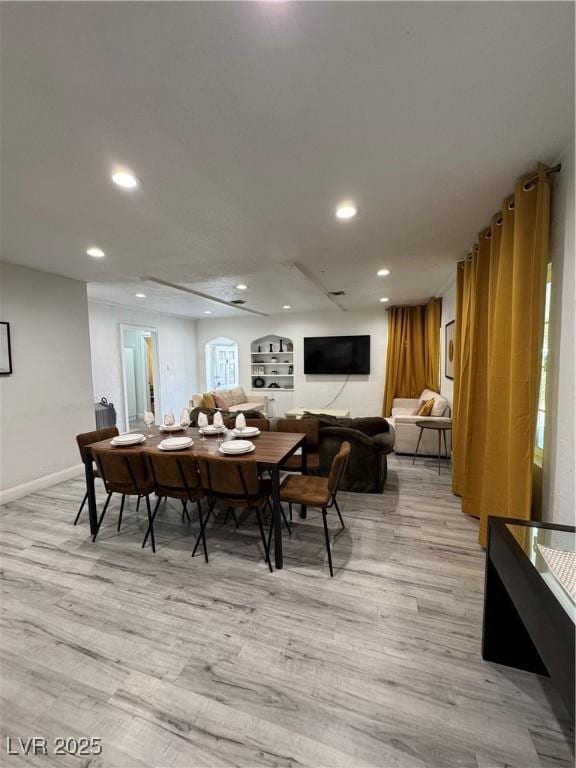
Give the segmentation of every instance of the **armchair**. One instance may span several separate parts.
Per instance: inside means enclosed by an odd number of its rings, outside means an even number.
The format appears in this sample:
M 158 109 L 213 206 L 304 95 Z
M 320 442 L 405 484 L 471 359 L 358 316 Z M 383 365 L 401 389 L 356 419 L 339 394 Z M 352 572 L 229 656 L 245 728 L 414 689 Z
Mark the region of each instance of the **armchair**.
M 365 493 L 383 493 L 387 475 L 387 454 L 393 451 L 395 437 L 394 428 L 382 417 L 358 418 L 335 418 L 323 414 L 316 417 L 320 421 L 319 442 L 320 465 L 317 473 L 324 478 L 328 476 L 334 459 L 340 449 L 343 441 L 349 442 L 351 447 L 350 459 L 340 486 L 341 490 Z

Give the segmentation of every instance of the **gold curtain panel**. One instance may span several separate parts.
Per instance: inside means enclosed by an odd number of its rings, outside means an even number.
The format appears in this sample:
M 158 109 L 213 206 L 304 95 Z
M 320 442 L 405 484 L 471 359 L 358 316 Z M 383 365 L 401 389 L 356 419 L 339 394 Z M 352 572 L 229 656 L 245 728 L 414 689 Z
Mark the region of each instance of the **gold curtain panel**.
M 388 310 L 388 338 L 386 368 L 386 380 L 383 409 L 383 416 L 390 416 L 394 397 L 418 398 L 424 389 L 439 391 L 440 333 L 442 299 L 433 298 L 425 305 L 415 306 L 393 307 Z
M 462 511 L 480 519 L 480 544 L 486 545 L 488 515 L 531 519 L 532 479 L 542 340 L 546 275 L 550 224 L 550 187 L 546 166 L 538 168 L 537 183 L 525 184 L 533 173 L 518 182 L 513 198 L 505 200 L 501 211 L 493 217 L 491 228 L 479 235 L 478 246 L 466 260 L 458 265 L 456 294 L 455 371 L 453 433 L 453 491 L 462 497 Z

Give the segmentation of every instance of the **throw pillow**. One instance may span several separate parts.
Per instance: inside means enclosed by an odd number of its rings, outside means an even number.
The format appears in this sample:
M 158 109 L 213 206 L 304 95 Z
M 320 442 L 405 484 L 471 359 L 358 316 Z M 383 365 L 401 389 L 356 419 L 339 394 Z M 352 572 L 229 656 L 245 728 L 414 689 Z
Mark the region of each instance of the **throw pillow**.
M 209 408 L 213 409 L 216 408 L 214 397 L 212 393 L 204 393 L 203 396 L 203 407 L 205 408 Z
M 192 396 L 192 401 L 191 399 L 192 407 L 195 408 L 202 407 L 203 403 L 203 396 L 198 394 Z
M 432 416 L 441 417 L 445 416 L 449 409 L 449 404 L 447 400 L 440 396 L 441 397 L 436 398 L 431 414 Z
M 221 399 L 225 402 L 227 409 L 231 405 L 233 405 L 233 401 L 230 389 L 220 389 L 212 394 L 218 394 Z
M 238 405 L 248 401 L 247 400 L 246 395 L 243 388 L 239 386 L 231 389 L 230 392 L 232 402 L 230 403 L 233 405 Z
M 435 399 L 431 397 L 431 399 L 424 403 L 421 407 L 417 415 L 420 416 L 430 416 L 434 405 Z
M 222 396 L 216 392 L 212 393 L 213 399 L 215 403 L 215 407 L 222 410 L 228 410 L 228 404 Z

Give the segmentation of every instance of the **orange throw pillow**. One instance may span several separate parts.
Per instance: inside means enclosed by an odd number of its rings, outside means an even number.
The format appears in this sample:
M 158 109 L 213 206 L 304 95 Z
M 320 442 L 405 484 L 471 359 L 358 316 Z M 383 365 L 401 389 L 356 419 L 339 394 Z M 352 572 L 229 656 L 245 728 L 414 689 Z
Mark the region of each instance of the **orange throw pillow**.
M 207 393 L 203 394 L 203 405 L 205 408 L 212 409 L 216 408 L 214 397 L 211 393 Z
M 434 397 L 430 399 L 423 404 L 418 412 L 417 416 L 430 416 L 435 401 Z

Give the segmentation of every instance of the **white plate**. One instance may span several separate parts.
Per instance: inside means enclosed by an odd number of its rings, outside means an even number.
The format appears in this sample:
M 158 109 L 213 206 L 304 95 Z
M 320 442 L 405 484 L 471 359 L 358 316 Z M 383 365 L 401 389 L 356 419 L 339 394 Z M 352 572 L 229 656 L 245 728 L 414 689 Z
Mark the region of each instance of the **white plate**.
M 111 445 L 117 447 L 125 447 L 135 445 L 146 441 L 146 436 L 136 434 L 129 437 L 133 439 L 123 439 L 119 440 L 119 437 L 127 438 L 129 436 L 117 436 L 111 440 Z
M 170 426 L 162 425 L 159 426 L 159 431 L 162 432 L 171 432 L 180 431 L 185 429 L 186 428 L 179 424 L 175 424 Z
M 241 455 L 245 455 L 252 452 L 256 450 L 256 446 L 252 443 L 250 448 L 239 451 L 229 451 L 223 450 L 223 445 L 218 449 L 220 454 L 228 456 Z
M 144 436 L 142 433 L 137 433 L 125 432 L 127 433 L 122 433 L 113 438 L 115 440 L 119 442 L 127 441 L 131 441 L 135 439 L 139 439 Z
M 236 428 L 233 429 L 232 432 L 235 436 L 240 437 L 246 436 L 247 437 L 252 437 L 256 436 L 260 434 L 260 430 L 256 427 L 245 427 L 243 431 Z
M 211 434 L 216 435 L 226 430 L 225 426 L 219 427 L 214 427 L 213 425 L 209 425 L 209 426 L 199 430 L 201 434 L 204 434 L 209 435 Z
M 232 454 L 244 452 L 251 449 L 255 445 L 249 441 L 245 440 L 240 440 L 236 439 L 231 441 L 226 441 L 222 443 L 221 448 L 224 452 Z
M 179 437 L 181 438 L 169 438 L 161 442 L 158 446 L 159 450 L 168 451 L 180 450 L 188 448 L 193 445 L 193 440 L 190 438 Z
M 161 441 L 160 445 L 167 447 L 178 447 L 187 446 L 193 443 L 192 438 L 188 437 L 172 437 Z

